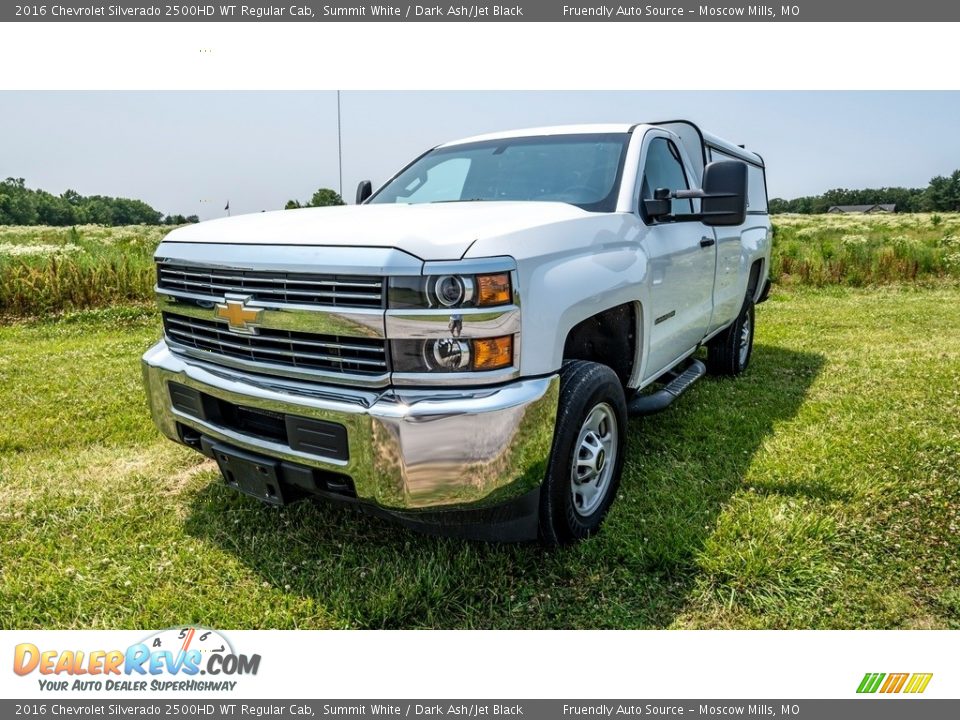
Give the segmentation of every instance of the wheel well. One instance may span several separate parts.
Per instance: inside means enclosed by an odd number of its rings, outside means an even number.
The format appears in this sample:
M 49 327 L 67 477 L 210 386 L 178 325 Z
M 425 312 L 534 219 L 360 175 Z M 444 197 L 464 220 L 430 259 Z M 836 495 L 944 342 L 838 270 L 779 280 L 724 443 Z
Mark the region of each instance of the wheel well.
M 563 356 L 565 360 L 577 359 L 602 363 L 610 367 L 616 374 L 622 383 L 626 386 L 633 372 L 636 355 L 637 333 L 637 312 L 634 303 L 626 303 L 609 309 L 583 320 L 570 330 L 565 341 Z

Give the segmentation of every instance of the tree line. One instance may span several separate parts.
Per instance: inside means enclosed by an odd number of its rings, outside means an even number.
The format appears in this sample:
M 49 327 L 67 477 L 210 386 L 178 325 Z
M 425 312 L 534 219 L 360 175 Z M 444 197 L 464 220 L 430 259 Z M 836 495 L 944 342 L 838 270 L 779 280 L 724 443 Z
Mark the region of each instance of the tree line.
M 10 177 L 0 183 L 0 225 L 35 225 L 68 226 L 80 224 L 96 224 L 112 226 L 137 224 L 154 225 L 177 225 L 200 222 L 197 215 L 166 215 L 140 200 L 97 195 L 83 196 L 70 189 L 58 196 L 43 190 L 27 188 L 24 179 Z M 947 176 L 935 176 L 925 188 L 888 187 L 872 189 L 832 189 L 820 195 L 790 199 L 774 198 L 769 201 L 770 213 L 795 213 L 808 214 L 825 213 L 833 205 L 858 205 L 895 204 L 897 212 L 960 212 L 960 168 Z M 286 203 L 286 209 L 343 205 L 344 201 L 338 193 L 328 188 L 319 188 L 307 202 L 291 200 Z
M 327 188 L 319 188 L 312 196 L 309 201 L 302 203 L 298 200 L 292 199 L 287 202 L 284 209 L 288 210 L 309 207 L 317 207 L 340 206 L 345 205 L 345 203 L 340 195 L 334 190 Z
M 95 224 L 113 226 L 141 224 L 148 225 L 178 225 L 200 222 L 197 215 L 185 216 L 181 214 L 166 215 L 140 200 L 97 195 L 83 196 L 70 189 L 58 196 L 40 189 L 27 188 L 24 178 L 8 178 L 0 183 L 0 225 L 32 225 L 69 226 L 83 224 Z M 286 209 L 343 205 L 344 201 L 338 193 L 328 188 L 320 188 L 304 204 L 297 200 L 291 200 L 286 203 Z
M 886 188 L 853 190 L 849 189 L 832 189 L 820 195 L 801 197 L 789 200 L 774 198 L 769 201 L 769 209 L 771 213 L 795 213 L 808 214 L 825 213 L 833 205 L 857 205 L 896 204 L 896 212 L 960 212 L 960 168 L 948 176 L 935 176 L 926 188 L 884 187 Z
M 140 200 L 97 195 L 84 196 L 70 189 L 58 196 L 43 190 L 27 188 L 24 179 L 10 177 L 0 183 L 0 225 L 35 225 L 68 226 L 83 224 L 95 224 L 113 226 L 138 224 L 153 225 L 176 225 L 199 222 L 197 215 L 166 215 Z

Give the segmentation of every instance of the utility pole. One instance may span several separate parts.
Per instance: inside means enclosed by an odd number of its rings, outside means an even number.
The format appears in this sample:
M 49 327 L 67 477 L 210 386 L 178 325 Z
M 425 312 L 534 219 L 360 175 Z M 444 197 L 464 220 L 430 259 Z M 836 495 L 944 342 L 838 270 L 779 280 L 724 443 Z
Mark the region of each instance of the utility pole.
M 342 198 L 343 195 L 342 179 L 342 142 L 341 119 L 341 107 L 340 90 L 337 90 L 337 124 L 338 146 L 338 171 L 339 175 L 338 192 Z

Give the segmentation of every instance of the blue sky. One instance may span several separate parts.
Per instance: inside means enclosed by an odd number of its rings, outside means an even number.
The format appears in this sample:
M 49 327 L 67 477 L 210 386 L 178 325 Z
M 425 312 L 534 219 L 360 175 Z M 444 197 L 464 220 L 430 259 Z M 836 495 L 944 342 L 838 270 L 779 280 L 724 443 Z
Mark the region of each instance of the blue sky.
M 770 197 L 815 194 L 834 187 L 925 186 L 930 177 L 960 168 L 960 92 L 645 92 L 346 92 L 342 93 L 343 196 L 350 200 L 358 181 L 369 178 L 377 185 L 420 152 L 439 142 L 484 132 L 521 127 L 582 122 L 632 122 L 678 118 L 691 119 L 709 131 L 761 153 L 767 161 Z M 234 214 L 280 208 L 289 198 L 307 199 L 318 186 L 338 188 L 336 94 L 329 92 L 0 92 L 0 176 L 26 177 L 28 185 L 59 193 L 70 187 L 83 194 L 101 194 L 140 198 L 164 212 L 219 217 L 228 198 Z

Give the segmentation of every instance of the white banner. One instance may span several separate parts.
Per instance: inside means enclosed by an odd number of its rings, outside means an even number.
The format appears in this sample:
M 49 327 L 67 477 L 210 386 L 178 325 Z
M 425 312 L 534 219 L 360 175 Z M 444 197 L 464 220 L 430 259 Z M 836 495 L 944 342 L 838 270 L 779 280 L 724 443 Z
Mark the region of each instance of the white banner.
M 930 674 L 921 695 L 926 698 L 960 698 L 955 633 L 944 631 L 342 631 L 216 631 L 184 627 L 161 632 L 117 631 L 0 631 L 0 698 L 86 699 L 163 697 L 308 698 L 599 698 L 610 697 L 819 698 L 834 699 L 864 697 L 856 692 L 867 674 L 906 675 L 900 691 L 909 687 L 912 674 Z

